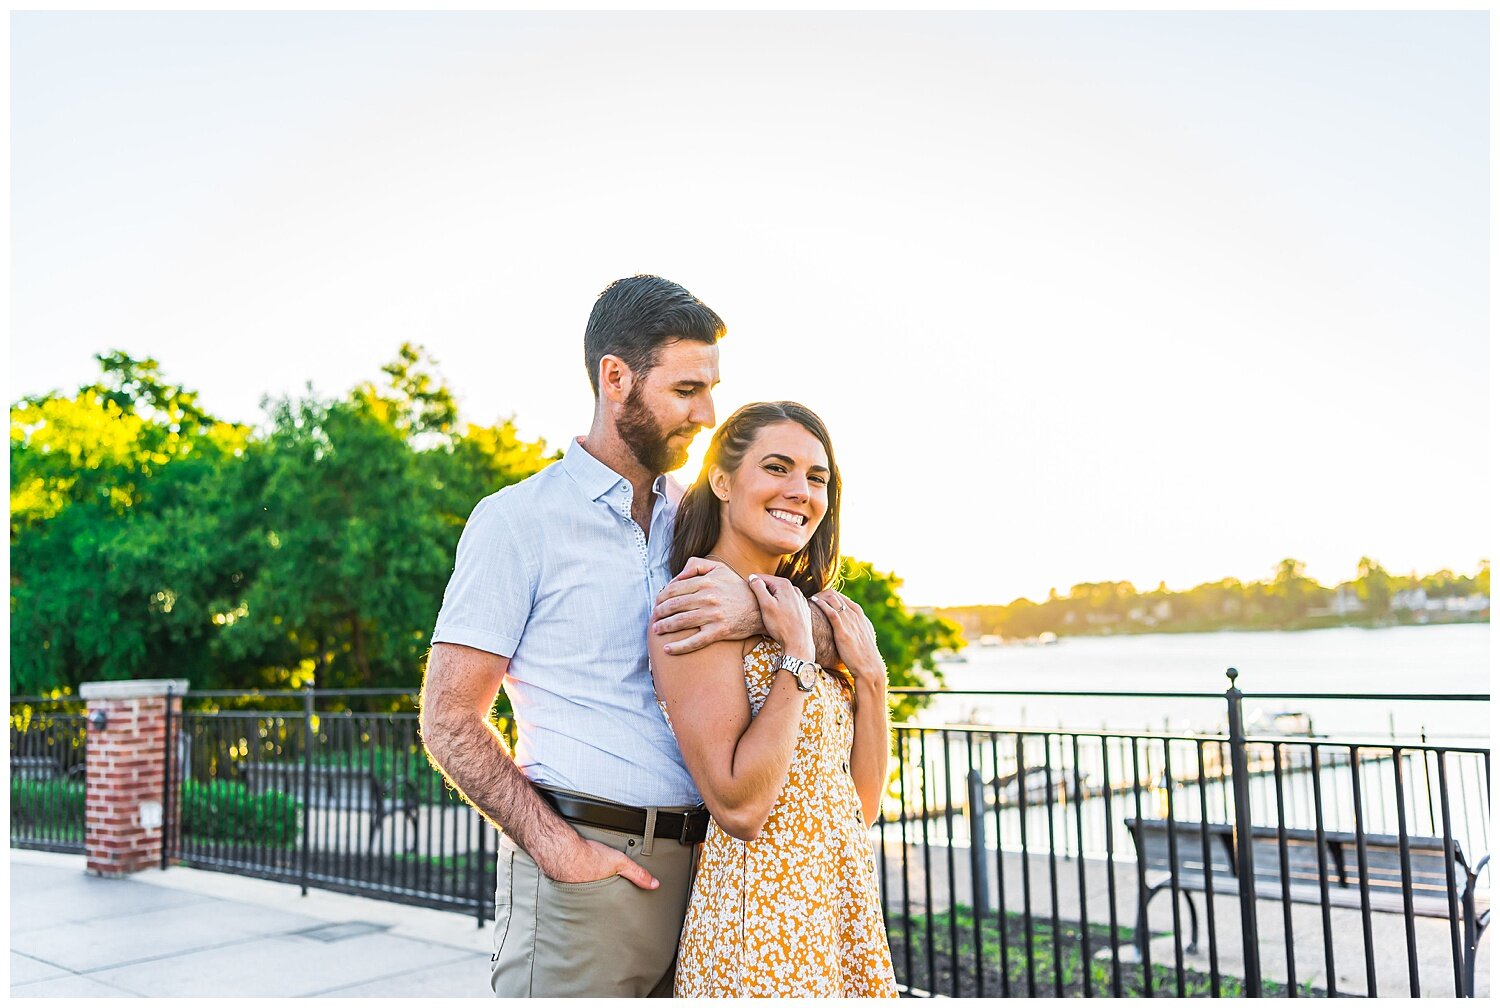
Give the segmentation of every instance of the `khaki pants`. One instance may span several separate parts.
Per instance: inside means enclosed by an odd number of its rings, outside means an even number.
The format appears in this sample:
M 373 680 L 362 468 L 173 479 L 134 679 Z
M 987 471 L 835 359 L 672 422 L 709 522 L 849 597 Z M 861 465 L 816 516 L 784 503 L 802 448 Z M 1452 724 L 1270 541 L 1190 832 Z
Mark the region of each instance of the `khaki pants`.
M 497 997 L 671 997 L 677 949 L 689 898 L 698 845 L 660 837 L 652 838 L 574 824 L 581 835 L 624 852 L 660 880 L 657 890 L 643 890 L 618 875 L 598 881 L 571 884 L 555 882 L 542 874 L 531 857 L 504 835 L 499 841 L 492 988 Z

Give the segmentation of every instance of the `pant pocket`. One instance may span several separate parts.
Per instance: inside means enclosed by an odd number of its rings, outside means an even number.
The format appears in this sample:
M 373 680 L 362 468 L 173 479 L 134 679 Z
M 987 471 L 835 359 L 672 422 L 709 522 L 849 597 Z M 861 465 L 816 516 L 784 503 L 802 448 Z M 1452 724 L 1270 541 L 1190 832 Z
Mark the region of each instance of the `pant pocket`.
M 641 933 L 639 903 L 647 895 L 618 875 L 601 880 L 575 884 L 542 880 L 536 932 L 537 995 L 544 996 L 640 997 L 647 993 L 666 966 L 658 967 L 653 976 L 640 960 L 651 935 Z
M 512 890 L 513 874 L 513 851 L 502 847 L 498 853 L 496 870 L 497 884 L 495 894 L 495 921 L 493 929 L 493 942 L 496 954 L 491 961 L 497 961 L 499 949 L 503 949 L 511 918 L 514 903 Z
M 499 997 L 531 997 L 534 974 L 539 873 L 530 859 L 502 846 L 497 860 L 496 919 L 493 931 L 495 950 L 491 958 L 492 971 L 491 990 Z

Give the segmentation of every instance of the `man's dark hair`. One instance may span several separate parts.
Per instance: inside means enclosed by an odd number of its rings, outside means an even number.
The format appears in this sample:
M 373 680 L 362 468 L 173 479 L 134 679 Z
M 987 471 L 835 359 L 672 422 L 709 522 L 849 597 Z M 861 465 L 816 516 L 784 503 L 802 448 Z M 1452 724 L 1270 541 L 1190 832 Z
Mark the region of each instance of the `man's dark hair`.
M 615 281 L 600 294 L 590 315 L 584 339 L 585 360 L 595 397 L 599 394 L 599 366 L 603 356 L 612 355 L 620 358 L 632 371 L 644 375 L 656 365 L 659 347 L 679 339 L 690 339 L 711 344 L 722 338 L 726 327 L 720 317 L 680 285 L 656 276 L 638 275 Z

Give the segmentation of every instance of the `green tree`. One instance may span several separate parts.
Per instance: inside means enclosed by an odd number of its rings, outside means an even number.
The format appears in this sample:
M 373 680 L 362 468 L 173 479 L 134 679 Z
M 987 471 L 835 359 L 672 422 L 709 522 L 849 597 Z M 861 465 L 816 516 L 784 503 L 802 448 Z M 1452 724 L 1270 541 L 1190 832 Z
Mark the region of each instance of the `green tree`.
M 158 362 L 117 352 L 96 356 L 103 375 L 71 396 L 58 393 L 22 399 L 11 410 L 11 689 L 23 693 L 75 686 L 83 680 L 181 674 L 208 661 L 213 628 L 205 615 L 209 600 L 229 590 L 214 512 L 200 507 L 220 471 L 241 455 L 249 435 L 247 428 L 215 419 L 198 407 L 196 394 L 162 379 Z
M 964 642 L 959 627 L 951 621 L 908 609 L 900 600 L 899 589 L 903 582 L 896 574 L 877 571 L 871 564 L 844 556 L 841 561 L 839 590 L 859 605 L 872 623 L 881 655 L 887 665 L 890 685 L 896 687 L 923 687 L 940 686 L 943 678 L 935 659 L 937 651 L 962 649 Z M 926 703 L 927 697 L 900 695 L 893 698 L 892 715 L 896 722 L 907 720 Z
M 102 378 L 73 395 L 36 396 L 13 404 L 11 429 L 12 691 L 40 692 L 89 680 L 168 675 L 188 677 L 196 688 L 411 685 L 418 680 L 429 633 L 465 519 L 478 499 L 539 469 L 551 459 L 541 444 L 521 441 L 511 421 L 459 431 L 454 398 L 420 348 L 405 344 L 377 382 L 362 384 L 341 400 L 285 399 L 269 404 L 269 430 L 255 438 L 248 428 L 219 421 L 198 406 L 196 394 L 164 380 L 157 362 L 116 352 L 99 356 Z
M 1361 557 L 1358 564 L 1358 576 L 1356 582 L 1356 591 L 1359 597 L 1365 604 L 1370 618 L 1374 621 L 1382 621 L 1388 618 L 1391 610 L 1392 578 L 1378 562 L 1368 557 Z
M 1005 607 L 1006 618 L 1002 628 L 996 631 L 1004 636 L 1023 639 L 1033 637 L 1047 631 L 1056 632 L 1055 611 L 1046 604 L 1040 605 L 1024 598 L 1018 598 Z
M 251 505 L 241 544 L 255 571 L 238 609 L 241 616 L 225 629 L 226 648 L 236 657 L 260 656 L 269 678 L 283 685 L 333 688 L 410 685 L 418 680 L 430 633 L 465 519 L 478 499 L 539 470 L 547 462 L 541 445 L 519 442 L 510 424 L 455 435 L 456 413 L 451 394 L 421 350 L 407 344 L 384 370 L 388 382 L 358 386 L 345 400 L 329 403 L 310 398 L 274 402 L 270 434 L 248 452 L 238 497 Z
M 1285 558 L 1277 565 L 1270 589 L 1270 594 L 1282 626 L 1293 625 L 1305 616 L 1317 583 L 1305 576 L 1305 563 L 1291 558 Z

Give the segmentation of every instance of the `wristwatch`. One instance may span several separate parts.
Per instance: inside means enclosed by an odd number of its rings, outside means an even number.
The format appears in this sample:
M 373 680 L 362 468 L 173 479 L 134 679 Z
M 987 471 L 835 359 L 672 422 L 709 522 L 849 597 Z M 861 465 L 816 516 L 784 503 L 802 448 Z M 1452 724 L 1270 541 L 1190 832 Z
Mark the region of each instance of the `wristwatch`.
M 821 666 L 814 662 L 807 661 L 791 656 L 783 655 L 777 669 L 787 671 L 791 674 L 798 689 L 803 692 L 813 692 L 818 674 L 821 672 Z

